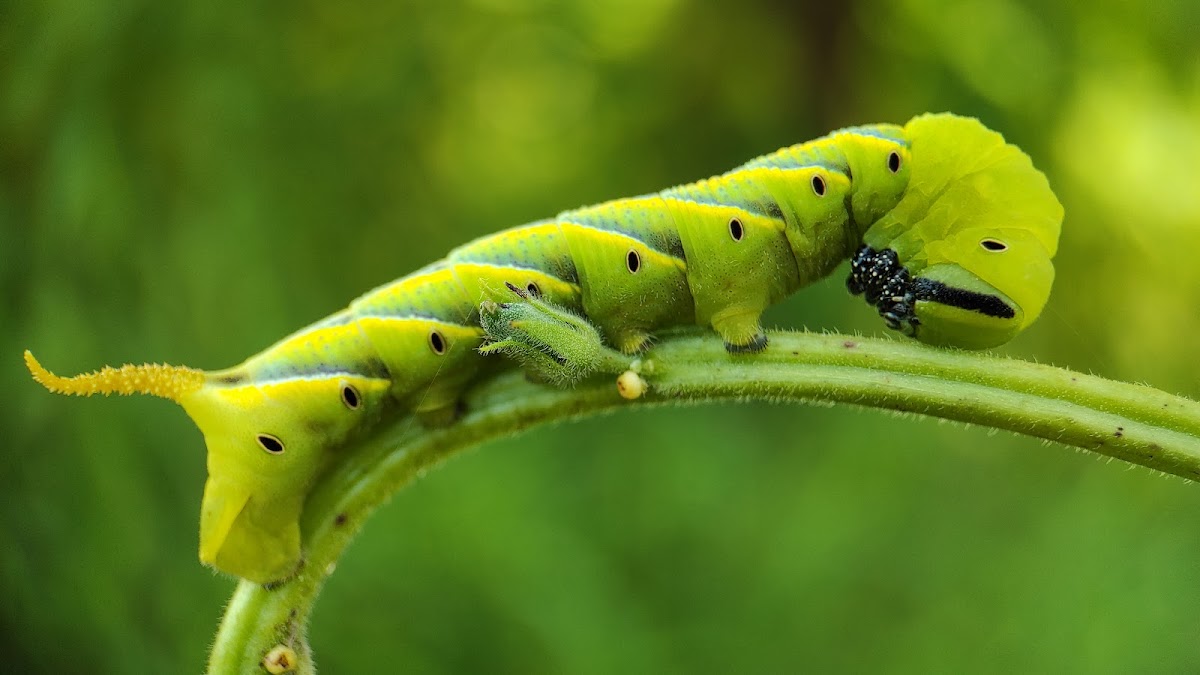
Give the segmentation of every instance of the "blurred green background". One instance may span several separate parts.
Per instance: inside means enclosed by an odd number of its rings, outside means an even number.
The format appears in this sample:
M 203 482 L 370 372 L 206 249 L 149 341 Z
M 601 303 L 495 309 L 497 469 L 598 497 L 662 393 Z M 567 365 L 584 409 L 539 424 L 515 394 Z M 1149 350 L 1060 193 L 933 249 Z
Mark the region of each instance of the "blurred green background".
M 50 396 L 28 378 L 19 354 L 28 346 L 60 373 L 153 360 L 213 368 L 234 364 L 278 338 L 473 237 L 605 198 L 637 194 L 723 171 L 761 153 L 854 123 L 901 121 L 926 110 L 974 114 L 1029 151 L 1067 207 L 1055 292 L 1040 322 L 1002 351 L 1198 397 L 1200 315 L 1200 5 L 1193 0 L 1147 3 L 923 0 L 806 3 L 661 0 L 256 3 L 43 0 L 0 5 L 0 370 L 3 459 L 0 463 L 0 669 L 9 672 L 199 672 L 232 584 L 196 562 L 198 509 L 204 477 L 203 440 L 181 411 L 161 399 L 73 400 Z M 316 608 L 311 639 L 323 672 L 521 673 L 706 672 L 1196 672 L 1200 663 L 1200 486 L 1006 434 L 847 409 L 747 405 L 631 413 L 542 430 L 471 453 L 434 472 L 378 513 L 343 560 Z M 883 333 L 872 310 L 844 293 L 842 271 L 770 313 L 772 325 Z

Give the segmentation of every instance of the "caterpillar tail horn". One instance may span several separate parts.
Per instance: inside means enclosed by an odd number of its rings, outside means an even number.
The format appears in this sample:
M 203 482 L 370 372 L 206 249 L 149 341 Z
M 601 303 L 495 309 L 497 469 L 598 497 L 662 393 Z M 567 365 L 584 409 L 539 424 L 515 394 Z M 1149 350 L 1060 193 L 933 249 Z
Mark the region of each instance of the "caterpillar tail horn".
M 161 364 L 126 365 L 116 368 L 106 366 L 100 370 L 71 377 L 61 377 L 43 367 L 27 349 L 24 353 L 25 362 L 34 380 L 53 393 L 81 396 L 119 394 L 123 395 L 144 394 L 166 398 L 180 404 L 183 397 L 204 387 L 207 376 L 203 371 L 185 367 Z
M 306 484 L 321 466 L 318 453 L 303 451 L 305 435 L 285 434 L 292 452 L 284 454 L 286 442 L 262 429 L 293 429 L 295 408 L 312 409 L 310 398 L 333 402 L 334 419 L 346 419 L 347 406 L 339 389 L 349 377 L 321 382 L 324 388 L 311 386 L 290 397 L 294 405 L 262 405 L 266 398 L 256 384 L 229 384 L 229 370 L 210 374 L 193 368 L 154 364 L 109 367 L 72 377 L 61 377 L 45 369 L 28 350 L 23 356 L 34 379 L 52 392 L 70 395 L 146 394 L 169 399 L 182 406 L 204 434 L 208 450 L 208 474 L 201 509 L 199 559 L 206 565 L 262 584 L 287 578 L 300 562 L 300 535 L 298 523 L 305 493 L 294 486 Z M 360 379 L 355 395 L 379 400 L 387 384 Z M 289 390 L 276 386 L 275 397 L 285 397 Z M 323 443 L 323 437 L 309 443 Z M 260 477 L 269 475 L 275 483 Z

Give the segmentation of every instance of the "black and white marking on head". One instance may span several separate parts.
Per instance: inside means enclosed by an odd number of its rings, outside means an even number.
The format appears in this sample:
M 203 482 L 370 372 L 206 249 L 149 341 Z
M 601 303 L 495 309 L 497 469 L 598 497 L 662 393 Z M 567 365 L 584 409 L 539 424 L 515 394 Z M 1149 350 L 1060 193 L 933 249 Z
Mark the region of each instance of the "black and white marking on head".
M 939 281 L 917 278 L 912 283 L 912 290 L 915 300 L 925 300 L 980 313 L 986 316 L 1007 319 L 1014 318 L 1016 314 L 1012 307 L 996 296 L 948 286 Z
M 948 286 L 939 281 L 923 278 L 913 278 L 892 249 L 876 250 L 864 244 L 852 258 L 850 275 L 847 279 L 847 288 L 853 295 L 863 294 L 867 302 L 875 307 L 890 329 L 899 330 L 908 335 L 915 336 L 920 322 L 915 313 L 916 301 L 929 301 L 970 311 L 978 312 L 986 316 L 1007 319 L 1016 317 L 1014 309 L 997 296 Z

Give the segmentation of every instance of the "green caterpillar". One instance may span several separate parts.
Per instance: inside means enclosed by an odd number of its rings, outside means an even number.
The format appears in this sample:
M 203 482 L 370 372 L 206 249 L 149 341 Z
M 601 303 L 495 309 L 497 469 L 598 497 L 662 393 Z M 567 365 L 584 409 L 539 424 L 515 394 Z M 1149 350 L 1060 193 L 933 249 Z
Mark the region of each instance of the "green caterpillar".
M 299 519 L 306 495 L 345 444 L 377 428 L 380 420 L 410 413 L 450 419 L 464 389 L 487 370 L 480 304 L 513 297 L 504 287 L 519 289 L 525 302 L 569 310 L 627 355 L 644 349 L 656 329 L 693 323 L 712 327 L 734 354 L 768 348 L 759 320 L 765 307 L 832 272 L 843 259 L 853 258 L 848 287 L 874 305 L 889 326 L 931 344 L 978 348 L 1004 343 L 1035 320 L 1048 297 L 1063 210 L 1044 177 L 1025 154 L 973 119 L 943 114 L 917 117 L 905 124 L 852 127 L 759 158 L 723 175 L 653 194 L 587 207 L 480 239 L 452 251 L 445 259 L 358 298 L 346 309 L 307 327 L 233 368 L 212 372 L 172 366 L 125 366 L 65 379 L 51 374 L 26 351 L 26 361 L 35 379 L 53 391 L 72 394 L 147 393 L 178 401 L 203 432 L 209 451 L 201 518 L 199 558 L 220 570 L 261 583 L 286 579 L 301 563 Z

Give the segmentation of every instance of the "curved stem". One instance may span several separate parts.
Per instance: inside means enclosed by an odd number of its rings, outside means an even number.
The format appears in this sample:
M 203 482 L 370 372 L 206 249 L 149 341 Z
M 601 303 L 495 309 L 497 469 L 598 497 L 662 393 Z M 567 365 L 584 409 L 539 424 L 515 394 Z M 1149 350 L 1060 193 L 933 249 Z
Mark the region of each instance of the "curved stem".
M 646 395 L 634 402 L 621 399 L 611 378 L 595 380 L 566 391 L 528 383 L 519 373 L 509 373 L 480 384 L 467 395 L 467 414 L 452 426 L 428 430 L 408 417 L 362 443 L 315 488 L 306 503 L 302 525 L 307 560 L 298 576 L 270 588 L 241 581 L 228 607 L 210 656 L 209 673 L 255 672 L 264 655 L 277 644 L 295 649 L 300 674 L 316 672 L 305 635 L 313 602 L 342 552 L 372 512 L 398 490 L 449 455 L 483 442 L 547 423 L 634 405 L 680 404 L 753 399 L 833 402 L 916 413 L 1011 431 L 1088 450 L 1190 479 L 1200 478 L 1200 404 L 1144 386 L 1111 381 L 1062 369 L 989 355 L 933 349 L 916 343 L 829 335 L 774 333 L 767 351 L 754 355 L 729 356 L 718 336 L 707 334 L 682 334 L 666 339 L 640 359 L 639 371 L 650 387 Z

